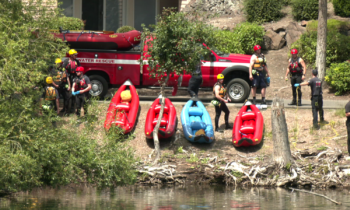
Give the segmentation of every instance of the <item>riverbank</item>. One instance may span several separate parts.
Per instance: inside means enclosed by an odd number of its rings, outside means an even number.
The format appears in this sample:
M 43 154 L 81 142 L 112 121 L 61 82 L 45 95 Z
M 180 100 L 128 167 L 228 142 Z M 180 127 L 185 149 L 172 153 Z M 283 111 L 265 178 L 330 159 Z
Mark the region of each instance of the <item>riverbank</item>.
M 345 159 L 348 155 L 347 150 L 344 110 L 335 110 L 329 109 L 325 111 L 325 118 L 330 124 L 322 124 L 320 130 L 312 130 L 312 115 L 311 110 L 299 109 L 286 109 L 286 116 L 289 132 L 290 147 L 293 155 L 294 163 L 289 166 L 281 168 L 271 162 L 273 150 L 271 119 L 271 109 L 262 110 L 265 124 L 264 140 L 258 147 L 236 148 L 232 146 L 232 130 L 226 130 L 222 133 L 215 133 L 215 141 L 211 144 L 192 144 L 184 138 L 180 120 L 179 121 L 176 134 L 171 138 L 160 142 L 162 154 L 161 158 L 157 164 L 153 166 L 154 152 L 153 140 L 146 140 L 144 132 L 144 124 L 150 104 L 140 104 L 141 111 L 134 132 L 123 139 L 114 139 L 123 142 L 134 151 L 134 155 L 139 159 L 136 167 L 138 172 L 137 184 L 178 184 L 217 183 L 250 186 L 283 186 L 287 185 L 300 186 L 311 186 L 324 188 L 329 187 L 347 187 L 348 174 L 343 171 L 344 165 L 348 165 L 350 162 Z M 90 109 L 97 118 L 93 121 L 94 131 L 91 136 L 102 144 L 106 134 L 103 128 L 108 103 L 97 103 Z M 239 112 L 239 107 L 230 107 L 230 124 L 233 124 L 235 114 Z M 75 120 L 75 116 L 62 118 L 61 125 L 66 128 L 64 122 L 71 122 Z M 214 106 L 208 105 L 207 109 L 214 124 Z M 85 122 L 78 125 L 79 131 L 92 123 Z M 178 120 L 183 105 L 176 104 Z M 223 115 L 220 120 L 220 126 L 224 126 Z

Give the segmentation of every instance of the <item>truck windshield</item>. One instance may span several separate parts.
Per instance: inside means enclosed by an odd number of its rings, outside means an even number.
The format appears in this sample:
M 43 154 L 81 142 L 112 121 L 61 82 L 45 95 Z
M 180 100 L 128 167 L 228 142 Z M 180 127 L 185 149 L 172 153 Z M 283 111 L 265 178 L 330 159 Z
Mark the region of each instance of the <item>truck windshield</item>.
M 227 57 L 230 55 L 227 53 L 222 52 L 215 47 L 210 47 L 210 49 L 214 51 L 218 56 L 223 57 Z

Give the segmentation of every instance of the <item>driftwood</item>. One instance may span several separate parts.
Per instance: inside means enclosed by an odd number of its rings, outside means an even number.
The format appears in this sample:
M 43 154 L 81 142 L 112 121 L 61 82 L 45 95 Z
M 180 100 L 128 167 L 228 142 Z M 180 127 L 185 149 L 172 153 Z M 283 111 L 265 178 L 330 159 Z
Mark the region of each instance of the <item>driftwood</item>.
M 309 191 L 299 189 L 291 188 L 290 186 L 289 190 L 290 188 L 293 192 L 294 190 L 297 191 L 307 193 L 315 195 L 326 198 L 328 200 L 329 200 L 334 203 L 338 205 L 342 205 L 342 203 L 336 201 L 324 195 L 316 193 Z

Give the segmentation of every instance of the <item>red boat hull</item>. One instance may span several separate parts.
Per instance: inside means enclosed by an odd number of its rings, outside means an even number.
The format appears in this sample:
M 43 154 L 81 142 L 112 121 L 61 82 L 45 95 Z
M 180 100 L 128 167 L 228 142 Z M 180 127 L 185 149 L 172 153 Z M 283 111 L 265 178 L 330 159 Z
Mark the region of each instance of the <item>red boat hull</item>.
M 162 139 L 168 138 L 172 136 L 175 132 L 176 124 L 177 123 L 176 118 L 176 110 L 170 99 L 166 98 L 165 99 L 165 103 L 163 116 L 159 130 L 158 135 L 159 138 Z M 153 103 L 148 111 L 146 119 L 145 130 L 145 134 L 147 139 L 153 139 L 153 131 L 156 124 L 158 120 L 158 116 L 160 111 L 161 106 L 160 102 L 160 98 L 157 98 Z
M 133 30 L 125 33 L 118 33 L 106 34 L 99 32 L 85 33 L 87 32 L 81 33 L 77 32 L 71 33 L 54 33 L 54 36 L 63 40 L 63 41 L 67 41 L 71 48 L 80 49 L 95 49 L 118 50 L 128 50 L 135 46 L 139 44 L 141 39 L 141 31 Z
M 136 88 L 132 85 L 122 85 L 112 99 L 107 112 L 106 119 L 104 125 L 105 130 L 108 131 L 113 126 L 117 126 L 123 129 L 124 133 L 125 134 L 129 133 L 134 127 L 136 122 L 139 109 L 139 97 L 136 91 Z M 132 98 L 130 102 L 128 103 L 123 103 L 120 94 L 128 87 L 129 87 Z
M 234 123 L 232 139 L 234 147 L 249 146 L 259 145 L 263 138 L 264 122 L 263 117 L 259 109 L 254 105 L 244 105 L 241 109 L 237 115 Z M 251 111 L 246 112 L 249 107 Z

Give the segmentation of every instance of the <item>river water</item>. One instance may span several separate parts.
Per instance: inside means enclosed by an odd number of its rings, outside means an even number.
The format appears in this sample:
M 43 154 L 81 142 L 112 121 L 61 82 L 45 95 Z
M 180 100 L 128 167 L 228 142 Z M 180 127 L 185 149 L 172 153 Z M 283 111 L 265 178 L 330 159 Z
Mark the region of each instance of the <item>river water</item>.
M 268 210 L 280 210 L 284 209 L 289 210 L 295 209 L 296 210 L 311 209 L 315 210 L 350 209 L 350 190 L 315 190 L 314 192 L 322 194 L 342 203 L 342 205 L 337 205 L 321 197 L 305 193 L 297 192 L 279 188 L 268 189 L 260 188 L 237 189 L 220 185 L 214 186 L 197 186 L 145 187 L 119 187 L 114 189 L 100 190 L 90 187 L 66 187 L 59 189 L 38 189 L 28 192 L 22 192 L 9 197 L 0 198 L 0 210 L 7 209 L 15 210 L 20 209 L 68 209 L 72 210 L 85 209 L 89 209 L 144 210 L 203 210 L 207 209 Z

